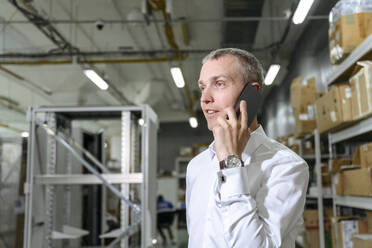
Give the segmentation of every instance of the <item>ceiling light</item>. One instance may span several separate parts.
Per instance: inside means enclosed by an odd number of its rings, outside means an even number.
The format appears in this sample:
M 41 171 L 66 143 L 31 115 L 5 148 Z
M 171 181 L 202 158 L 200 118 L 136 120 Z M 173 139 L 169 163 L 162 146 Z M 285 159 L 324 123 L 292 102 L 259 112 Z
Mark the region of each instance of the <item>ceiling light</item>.
M 190 117 L 189 119 L 189 123 L 192 128 L 197 128 L 198 126 L 198 122 L 196 117 Z
M 22 131 L 21 136 L 25 138 L 29 137 L 29 133 L 27 132 L 23 132 Z
M 109 86 L 108 85 L 102 78 L 102 77 L 93 70 L 91 69 L 85 69 L 84 72 L 85 75 L 98 87 L 102 90 L 107 90 Z
M 280 65 L 278 64 L 275 64 L 271 65 L 266 75 L 264 82 L 265 85 L 271 85 L 275 79 L 280 69 Z
M 294 14 L 292 20 L 294 24 L 301 24 L 305 19 L 314 1 L 315 0 L 300 0 L 300 1 Z
M 178 67 L 173 67 L 170 69 L 172 76 L 172 77 L 175 83 L 178 88 L 183 88 L 185 86 L 185 82 L 183 77 L 181 69 Z

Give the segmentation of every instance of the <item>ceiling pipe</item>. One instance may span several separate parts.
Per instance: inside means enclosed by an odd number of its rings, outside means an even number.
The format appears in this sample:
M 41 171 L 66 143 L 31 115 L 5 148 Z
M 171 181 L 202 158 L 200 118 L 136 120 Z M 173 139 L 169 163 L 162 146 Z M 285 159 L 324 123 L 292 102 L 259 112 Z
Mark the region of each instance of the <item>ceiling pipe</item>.
M 18 133 L 22 133 L 26 131 L 18 128 L 12 127 L 7 124 L 3 123 L 0 122 L 0 127 L 6 128 L 13 131 Z
M 22 58 L 39 59 L 67 57 L 70 58 L 74 56 L 76 57 L 80 57 L 82 56 L 86 58 L 88 57 L 101 56 L 136 56 L 141 55 L 151 57 L 147 59 L 152 59 L 156 58 L 155 55 L 167 55 L 169 60 L 182 60 L 186 59 L 186 58 L 189 53 L 194 54 L 206 53 L 212 51 L 212 49 L 199 49 L 197 50 L 186 49 L 177 51 L 171 50 L 146 50 L 138 51 L 140 50 L 132 51 L 126 51 L 118 50 L 110 51 L 74 52 L 69 52 L 43 53 L 6 53 L 0 54 L 0 58 Z M 0 63 L 2 62 L 0 59 Z
M 92 65 L 95 64 L 112 64 L 133 63 L 141 63 L 166 62 L 171 61 L 171 59 L 167 57 L 163 57 L 165 58 L 142 59 L 114 59 L 92 60 L 85 60 L 82 62 L 77 62 L 78 64 L 82 64 L 82 65 L 87 63 Z M 1 64 L 8 65 L 17 65 L 19 66 L 24 65 L 28 66 L 47 65 L 61 65 L 74 64 L 75 62 L 71 59 L 69 60 L 50 60 L 28 61 L 2 61 Z
M 50 89 L 44 88 L 34 83 L 29 80 L 28 80 L 12 71 L 0 65 L 0 70 L 10 75 L 14 78 L 23 82 L 27 84 L 38 91 L 42 93 L 50 96 L 51 94 L 52 96 L 52 92 Z
M 287 21 L 289 18 L 285 16 L 280 16 L 278 17 L 233 17 L 211 18 L 210 19 L 204 18 L 182 18 L 172 19 L 172 23 L 207 23 L 240 22 L 247 22 L 268 21 L 272 22 L 283 21 Z M 49 23 L 62 25 L 65 24 L 94 24 L 98 21 L 95 19 L 90 20 L 50 20 Z M 117 20 L 101 19 L 106 24 L 147 24 L 146 20 Z M 33 22 L 25 20 L 14 20 L 8 21 L 4 20 L 0 20 L 0 24 L 33 24 Z M 327 21 L 329 17 L 325 15 L 321 15 L 317 16 L 310 16 L 306 19 L 311 20 L 325 20 Z M 151 19 L 150 23 L 151 22 L 156 23 L 165 23 L 166 21 L 162 19 Z

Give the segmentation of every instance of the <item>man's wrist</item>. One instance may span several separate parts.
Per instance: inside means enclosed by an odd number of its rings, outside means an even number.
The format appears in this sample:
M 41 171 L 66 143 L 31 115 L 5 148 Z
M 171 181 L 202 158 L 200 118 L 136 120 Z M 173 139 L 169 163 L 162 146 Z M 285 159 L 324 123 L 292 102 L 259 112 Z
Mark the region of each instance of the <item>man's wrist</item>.
M 221 170 L 229 168 L 243 167 L 244 165 L 244 163 L 239 156 L 235 155 L 229 155 L 224 159 L 219 162 L 220 168 Z

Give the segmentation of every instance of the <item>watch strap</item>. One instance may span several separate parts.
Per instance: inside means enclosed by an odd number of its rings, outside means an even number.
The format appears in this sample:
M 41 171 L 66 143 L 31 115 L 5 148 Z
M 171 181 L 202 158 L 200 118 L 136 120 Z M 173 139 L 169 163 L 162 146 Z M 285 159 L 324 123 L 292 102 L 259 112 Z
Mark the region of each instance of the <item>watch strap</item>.
M 223 160 L 222 159 L 219 163 L 220 167 L 220 170 L 223 170 L 226 166 L 225 165 L 225 161 Z

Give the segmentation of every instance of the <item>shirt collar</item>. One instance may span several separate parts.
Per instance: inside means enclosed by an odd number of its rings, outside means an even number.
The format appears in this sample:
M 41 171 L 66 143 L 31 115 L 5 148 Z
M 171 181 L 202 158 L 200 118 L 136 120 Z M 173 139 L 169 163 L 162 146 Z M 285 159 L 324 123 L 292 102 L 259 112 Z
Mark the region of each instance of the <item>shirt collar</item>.
M 242 160 L 245 162 L 249 159 L 254 152 L 263 141 L 262 139 L 266 137 L 266 135 L 261 125 L 259 125 L 259 127 L 251 133 L 251 136 L 248 141 L 242 154 Z M 215 141 L 213 141 L 209 146 L 209 148 L 208 148 L 210 155 L 212 161 L 215 155 L 214 146 Z

